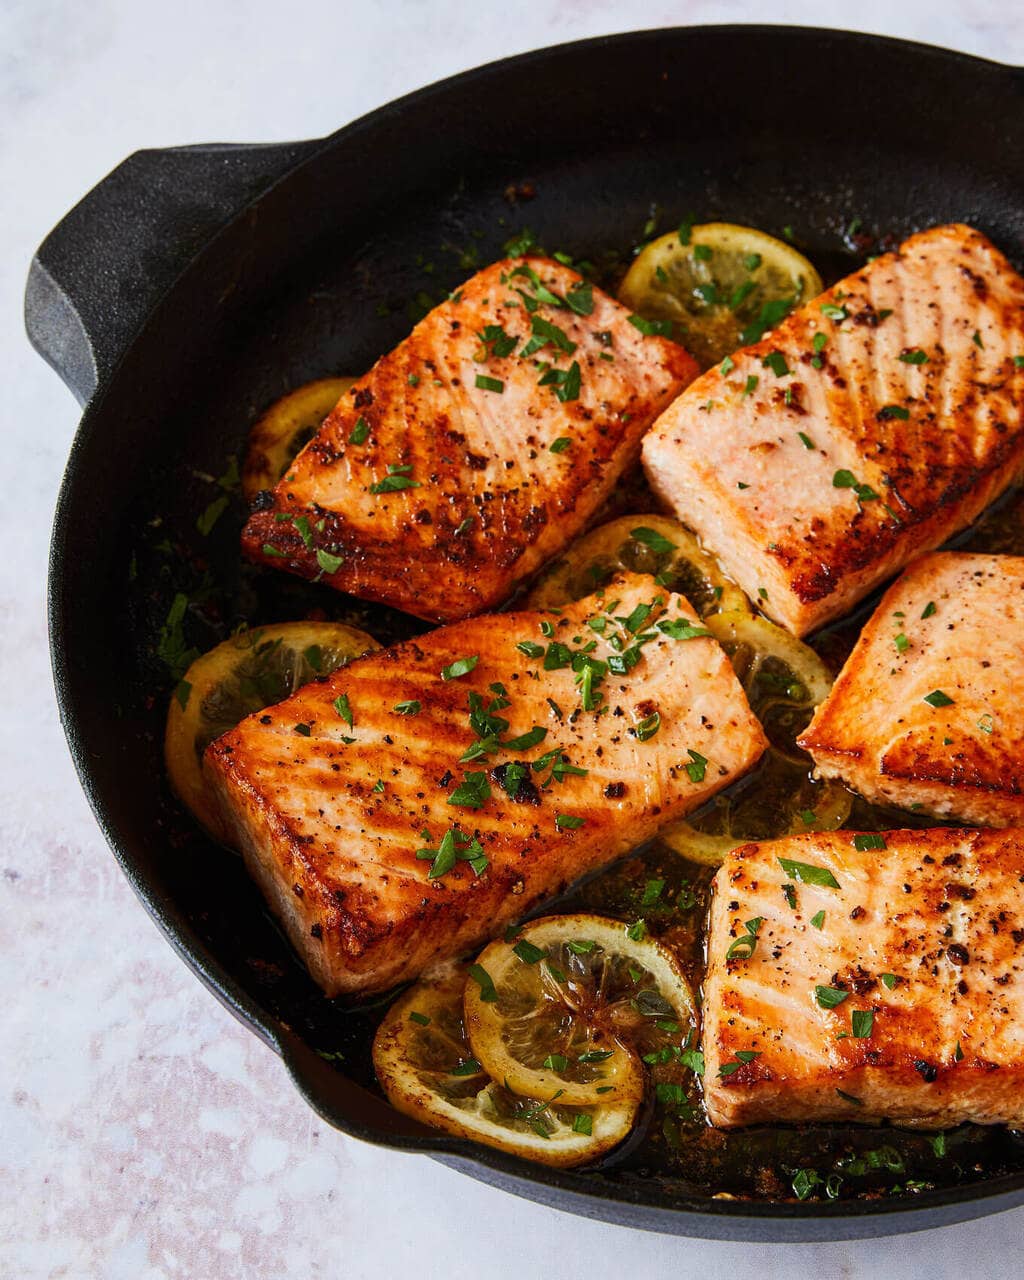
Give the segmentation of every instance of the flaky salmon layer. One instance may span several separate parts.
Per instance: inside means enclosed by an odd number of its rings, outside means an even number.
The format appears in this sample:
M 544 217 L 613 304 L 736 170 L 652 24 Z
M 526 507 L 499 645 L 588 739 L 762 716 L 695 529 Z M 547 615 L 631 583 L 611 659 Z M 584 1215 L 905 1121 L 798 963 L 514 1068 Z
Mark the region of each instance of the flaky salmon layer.
M 728 856 L 715 878 L 708 941 L 709 964 L 703 1002 L 704 1084 L 709 1118 L 721 1128 L 782 1121 L 892 1121 L 920 1127 L 944 1127 L 963 1122 L 1024 1124 L 1024 832 L 935 829 L 858 836 L 846 831 L 806 835 L 741 847 Z
M 644 467 L 653 486 L 683 520 L 698 532 L 732 577 L 775 619 L 799 636 L 846 613 L 878 583 L 967 525 L 1022 472 L 1024 448 L 1024 281 L 985 237 L 967 226 L 937 227 L 909 238 L 897 252 L 882 256 L 793 314 L 757 344 L 741 351 L 694 382 L 657 421 L 643 443 Z
M 726 655 L 701 626 L 686 601 L 643 575 L 623 575 L 600 593 L 553 613 L 521 612 L 470 620 L 358 660 L 274 707 L 250 717 L 207 748 L 204 766 L 234 840 L 314 977 L 328 994 L 378 992 L 419 974 L 427 965 L 483 941 L 577 879 L 648 839 L 662 826 L 690 811 L 752 767 L 767 744 Z
M 582 530 L 638 455 L 640 439 L 658 414 L 697 373 L 697 365 L 682 348 L 662 337 L 643 335 L 618 303 L 554 260 L 535 258 L 499 262 L 478 273 L 417 325 L 412 334 L 352 386 L 271 495 L 262 495 L 242 535 L 243 552 L 252 559 L 434 621 L 453 621 L 497 605 Z
M 940 817 L 993 826 L 1024 825 L 1024 608 L 1024 557 L 947 552 L 927 554 L 912 564 L 883 597 L 827 698 L 799 741 L 813 755 L 820 776 L 838 777 L 873 802 L 929 812 Z

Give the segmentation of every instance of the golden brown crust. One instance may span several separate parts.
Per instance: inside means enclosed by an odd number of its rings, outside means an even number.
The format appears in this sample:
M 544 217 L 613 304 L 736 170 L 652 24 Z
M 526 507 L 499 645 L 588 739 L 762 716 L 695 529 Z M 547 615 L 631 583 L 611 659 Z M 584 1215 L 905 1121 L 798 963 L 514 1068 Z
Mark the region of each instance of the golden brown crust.
M 488 616 L 441 629 L 416 641 L 358 659 L 319 684 L 307 685 L 286 702 L 248 719 L 209 747 L 203 765 L 234 838 L 314 975 L 328 993 L 382 990 L 423 970 L 428 963 L 479 942 L 589 871 L 627 851 L 749 769 L 766 745 L 726 656 L 712 639 L 673 640 L 652 625 L 662 617 L 695 619 L 687 603 L 642 575 L 624 575 L 602 595 L 570 605 L 559 619 L 535 612 Z M 516 647 L 597 639 L 594 656 L 605 659 L 616 624 L 600 635 L 584 623 L 604 606 L 627 618 L 637 605 L 652 605 L 642 659 L 625 675 L 609 674 L 599 688 L 608 710 L 582 711 L 575 672 L 568 666 L 551 671 Z M 496 681 L 508 689 L 509 706 L 501 711 L 512 737 L 543 727 L 546 737 L 522 753 L 501 750 L 477 763 L 459 761 L 476 736 L 467 719 L 470 691 L 490 701 Z M 502 790 L 494 768 L 517 759 L 533 760 L 556 747 L 585 774 L 540 786 L 548 771 L 531 771 L 531 790 L 515 802 Z M 429 861 L 416 858 L 417 849 L 434 848 L 455 824 L 480 841 L 489 866 L 479 877 L 464 860 L 441 878 L 428 879 Z M 469 770 L 488 774 L 490 797 L 478 810 L 450 805 L 449 798 Z M 469 655 L 480 659 L 470 675 L 445 681 L 441 669 Z M 644 741 L 634 730 L 657 710 L 658 733 Z M 691 750 L 708 760 L 704 777 L 690 777 Z M 341 718 L 334 702 L 347 696 L 354 725 Z M 559 815 L 585 819 L 581 827 L 560 826 Z M 419 702 L 413 715 L 396 713 L 398 703 Z
M 786 319 L 761 342 L 735 355 L 727 374 L 719 367 L 704 374 L 662 415 L 643 444 L 644 464 L 653 485 L 683 520 L 695 528 L 752 598 L 763 588 L 764 610 L 799 635 L 840 615 L 919 551 L 936 545 L 966 525 L 1019 475 L 1024 464 L 1024 370 L 1013 361 L 1024 349 L 1024 281 L 983 235 L 956 224 L 913 235 L 896 253 L 880 257 Z
M 498 355 L 479 338 L 487 326 L 499 326 L 522 350 L 531 332 L 531 317 L 517 288 L 532 296 L 530 278 L 514 272 L 529 269 L 552 292 L 563 297 L 581 282 L 578 274 L 549 259 L 500 262 L 483 270 L 418 324 L 412 334 L 350 389 L 274 491 L 272 502 L 253 510 L 241 542 L 247 557 L 437 622 L 463 618 L 498 604 L 582 529 L 638 455 L 640 439 L 651 422 L 698 370 L 689 355 L 672 341 L 641 335 L 615 301 L 594 288 L 590 315 L 545 304 L 534 314 L 563 331 L 575 348 L 570 354 L 546 346 L 529 358 Z M 561 371 L 579 365 L 579 397 L 561 402 L 554 386 L 540 386 L 537 361 L 553 362 Z M 406 467 L 415 487 L 374 493 L 372 487 L 393 479 L 392 467 Z M 478 375 L 501 384 L 501 392 L 477 386 Z M 562 453 L 550 448 L 559 438 L 572 442 Z
M 934 1128 L 962 1122 L 1021 1124 L 1024 1113 L 1024 833 L 934 829 L 884 833 L 885 850 L 856 851 L 853 832 L 822 833 L 744 847 L 730 855 L 716 877 L 704 1004 L 705 1090 L 712 1123 L 726 1127 L 784 1120 L 891 1120 Z M 806 885 L 779 864 L 780 857 L 829 870 L 839 887 Z M 732 940 L 756 917 L 763 916 L 753 957 L 726 956 Z M 817 986 L 847 993 L 833 1008 L 824 1008 L 814 994 Z M 870 1016 L 869 1034 L 856 1036 L 853 1011 Z M 796 905 L 790 906 L 782 887 L 791 883 Z M 810 922 L 819 910 L 825 913 L 819 928 Z M 736 1052 L 757 1055 L 741 1063 Z
M 824 776 L 838 776 L 870 799 L 991 826 L 1024 825 L 1024 712 L 1018 692 L 1024 684 L 1024 557 L 946 552 L 927 555 L 914 562 L 888 591 L 864 629 L 831 692 L 800 739 Z

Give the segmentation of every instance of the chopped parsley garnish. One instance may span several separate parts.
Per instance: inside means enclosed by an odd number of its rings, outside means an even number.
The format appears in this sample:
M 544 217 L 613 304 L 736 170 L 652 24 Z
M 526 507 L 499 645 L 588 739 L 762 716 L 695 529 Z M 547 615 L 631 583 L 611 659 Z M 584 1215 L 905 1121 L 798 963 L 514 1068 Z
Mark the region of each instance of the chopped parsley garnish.
M 311 736 L 311 726 L 307 723 L 299 723 L 294 726 L 294 731 L 302 736 L 308 737 Z
M 654 712 L 639 722 L 632 730 L 633 735 L 639 742 L 644 742 L 654 737 L 660 729 L 661 721 L 659 712 Z
M 848 318 L 848 313 L 845 308 L 831 303 L 824 303 L 820 305 L 819 309 L 825 317 L 832 320 L 837 323 L 841 323 Z
M 261 549 L 263 554 L 268 557 L 275 558 L 287 558 L 286 553 L 276 548 L 270 544 L 264 543 Z
M 586 1136 L 592 1136 L 593 1117 L 590 1113 L 580 1112 L 574 1116 L 572 1128 L 574 1133 L 580 1134 Z
M 593 310 L 592 283 L 585 281 L 579 281 L 568 290 L 565 296 L 565 300 L 569 308 L 578 315 L 589 316 Z
M 898 979 L 896 975 L 891 973 L 883 973 L 879 975 L 881 981 L 886 988 L 891 991 L 895 988 L 898 982 Z
M 692 251 L 694 259 L 698 261 L 710 261 L 713 255 L 713 251 L 710 246 L 703 244 L 695 244 Z
M 763 917 L 756 917 L 744 923 L 744 932 L 734 939 L 727 950 L 726 955 L 726 960 L 737 959 L 745 960 L 752 957 L 756 950 L 759 931 L 763 923 Z
M 719 1076 L 725 1078 L 737 1072 L 741 1066 L 748 1064 L 761 1055 L 760 1051 L 744 1050 L 738 1050 L 734 1056 L 735 1060 L 724 1063 L 719 1070 Z
M 322 571 L 328 574 L 333 574 L 337 572 L 344 560 L 343 556 L 329 552 L 322 548 L 316 549 L 316 559 L 319 566 Z
M 666 319 L 650 320 L 635 314 L 628 317 L 629 322 L 644 336 L 671 336 L 672 330 L 672 322 Z
M 476 963 L 468 967 L 468 973 L 480 987 L 480 1000 L 487 1003 L 497 1002 L 498 996 L 492 979 L 486 970 L 480 965 Z
M 348 695 L 343 693 L 334 700 L 333 705 L 336 712 L 343 721 L 348 724 L 350 729 L 354 728 L 353 715 Z
M 791 372 L 787 364 L 785 356 L 778 350 L 771 352 L 762 359 L 762 366 L 770 369 L 778 377 L 788 376 Z
M 826 913 L 824 910 L 820 910 L 810 919 L 810 924 L 816 929 L 821 930 L 825 921 Z
M 471 672 L 477 665 L 479 661 L 479 655 L 473 655 L 457 659 L 449 665 L 442 668 L 441 673 L 442 680 L 447 681 L 463 677 Z
M 641 907 L 649 907 L 657 904 L 660 899 L 665 886 L 665 879 L 653 879 L 646 882 L 641 899 Z
M 921 617 L 922 620 L 929 618 L 937 613 L 937 605 L 932 601 L 927 604 L 922 612 Z
M 796 298 L 775 298 L 770 302 L 765 302 L 754 320 L 740 332 L 740 347 L 749 347 L 763 338 L 765 334 L 789 315 Z
M 708 762 L 707 758 L 692 749 L 687 749 L 691 761 L 685 765 L 686 771 L 691 781 L 696 784 L 704 781 Z
M 481 1065 L 475 1058 L 467 1058 L 452 1068 L 449 1074 L 454 1077 L 465 1077 L 475 1075 L 481 1072 Z
M 396 703 L 393 710 L 400 715 L 418 715 L 421 710 L 421 702 L 418 700 L 409 700 Z
M 478 374 L 475 378 L 475 385 L 477 389 L 484 390 L 501 394 L 504 390 L 504 381 L 489 376 Z
M 806 449 L 813 450 L 815 447 L 814 443 L 806 433 L 801 431 L 797 433 L 799 438 Z
M 904 421 L 909 420 L 910 414 L 908 410 L 902 406 L 894 404 L 889 404 L 881 408 L 876 415 L 880 420 L 886 420 L 895 419 Z
M 869 485 L 858 482 L 853 473 L 846 469 L 839 469 L 834 473 L 832 483 L 834 488 L 843 489 L 853 489 L 859 503 L 878 499 L 880 495 Z
M 669 540 L 655 530 L 645 526 L 640 526 L 630 530 L 630 537 L 648 547 L 657 555 L 665 554 L 676 549 L 676 544 Z
M 743 398 L 751 395 L 758 385 L 759 379 L 757 375 L 749 375 L 745 381 L 743 392 Z
M 854 848 L 860 852 L 876 850 L 887 850 L 887 845 L 884 836 L 878 833 L 864 833 L 855 835 L 853 840 Z
M 437 879 L 448 873 L 458 861 L 467 861 L 477 876 L 481 875 L 488 867 L 488 860 L 479 841 L 466 835 L 457 827 L 452 827 L 446 832 L 437 848 L 428 847 L 419 849 L 416 853 L 417 860 L 430 860 L 432 865 L 428 873 L 428 879 Z M 429 833 L 423 832 L 427 838 Z
M 710 637 L 714 633 L 703 627 L 694 625 L 685 618 L 678 619 L 662 619 L 655 624 L 657 630 L 674 640 L 688 640 L 698 638 Z
M 935 708 L 943 707 L 953 705 L 954 701 L 951 697 L 941 690 L 935 690 L 924 697 L 923 701 Z
M 822 887 L 839 888 L 839 883 L 831 871 L 827 868 L 816 865 L 779 857 L 778 861 L 786 876 L 798 882 Z
M 482 808 L 491 795 L 490 787 L 486 773 L 470 771 L 465 774 L 462 782 L 448 798 L 447 804 L 474 809 Z
M 370 427 L 366 420 L 363 416 L 359 416 L 356 421 L 348 437 L 348 443 L 354 445 L 361 445 L 366 441 L 370 433 Z
M 226 496 L 222 495 L 210 503 L 196 520 L 197 531 L 204 537 L 208 536 L 229 504 L 230 499 Z
M 870 1038 L 873 1030 L 874 1010 L 854 1010 L 851 1015 L 851 1025 L 853 1038 Z
M 720 371 L 724 377 L 735 368 L 735 363 L 731 356 L 726 356 L 719 366 Z
M 577 400 L 581 389 L 581 376 L 579 363 L 574 360 L 568 370 L 550 369 L 539 379 L 539 385 L 544 386 L 551 385 L 555 387 L 555 393 L 560 402 L 567 402 Z
M 430 1025 L 431 1021 L 430 1017 L 416 1011 L 411 1011 L 409 1015 L 409 1021 L 413 1022 L 419 1025 L 424 1026 Z
M 585 823 L 586 819 L 581 817 L 563 814 L 556 814 L 555 821 L 555 825 L 558 830 L 574 830 L 582 827 Z
M 413 479 L 411 474 L 412 466 L 387 465 L 387 474 L 384 479 L 371 485 L 369 489 L 370 493 L 377 494 L 400 491 L 421 486 L 421 482 Z
M 895 647 L 900 654 L 906 652 L 909 648 L 911 643 L 908 637 L 904 633 L 900 632 L 894 636 L 894 643 Z
M 531 356 L 548 344 L 567 354 L 573 354 L 578 347 L 560 327 L 535 314 L 531 318 L 531 337 L 519 353 L 523 359 Z
M 901 353 L 898 358 L 901 362 L 913 365 L 922 365 L 929 362 L 929 358 L 927 354 L 919 348 L 905 350 Z
M 495 357 L 502 358 L 509 356 L 514 352 L 518 342 L 517 338 L 506 333 L 502 326 L 491 324 L 484 327 L 478 334 L 481 340 Z
M 514 952 L 524 963 L 531 964 L 535 964 L 544 958 L 545 952 L 534 944 L 525 939 L 520 939 L 512 948 Z
M 828 986 L 819 985 L 814 988 L 815 1000 L 820 1007 L 827 1009 L 834 1009 L 844 1002 L 848 997 L 850 993 L 845 990 Z

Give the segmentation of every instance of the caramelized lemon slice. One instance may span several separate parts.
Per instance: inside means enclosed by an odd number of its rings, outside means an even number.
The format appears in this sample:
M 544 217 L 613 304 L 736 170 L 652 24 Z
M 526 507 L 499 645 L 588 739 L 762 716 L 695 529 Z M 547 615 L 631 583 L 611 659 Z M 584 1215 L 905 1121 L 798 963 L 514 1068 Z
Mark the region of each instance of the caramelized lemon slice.
M 466 965 L 452 965 L 417 984 L 392 1005 L 379 1028 L 372 1048 L 376 1075 L 390 1102 L 400 1111 L 428 1125 L 551 1166 L 566 1167 L 591 1162 L 619 1144 L 631 1131 L 637 1111 L 636 1101 L 600 1101 L 593 1107 L 569 1108 L 555 1090 L 538 1098 L 520 1096 L 490 1078 L 474 1057 L 464 1034 L 463 993 L 467 978 Z
M 771 746 L 749 777 L 715 798 L 699 812 L 664 829 L 658 837 L 680 855 L 698 863 L 717 866 L 731 849 L 749 841 L 772 839 L 796 833 L 839 829 L 850 815 L 853 796 L 839 781 L 812 779 L 810 757 L 796 746 L 795 739 L 809 721 L 815 706 L 825 699 L 833 683 L 828 669 L 814 651 L 769 620 L 746 610 L 716 615 L 705 622 L 729 655 L 751 706 L 764 727 Z
M 252 713 L 284 700 L 303 684 L 326 675 L 360 655 L 381 646 L 366 633 L 339 623 L 303 621 L 245 630 L 198 658 L 190 667 L 171 700 L 165 734 L 165 761 L 174 790 L 207 830 L 221 840 L 225 836 L 201 769 L 202 754 L 208 744 Z
M 692 1039 L 696 1018 L 692 989 L 673 954 L 665 947 L 616 920 L 583 914 L 547 917 L 526 924 L 512 942 L 498 940 L 488 946 L 471 969 L 465 995 L 466 1028 L 473 1055 L 493 1079 L 501 1081 L 516 1093 L 539 1097 L 557 1096 L 565 1105 L 588 1106 L 607 1100 L 637 1105 L 645 1091 L 642 1057 L 680 1050 Z
M 242 490 L 246 500 L 251 502 L 260 491 L 274 488 L 302 448 L 309 442 L 345 392 L 355 383 L 355 377 L 321 379 L 305 384 L 278 400 L 265 411 L 250 430 L 241 475 Z
M 533 587 L 527 599 L 527 607 L 537 609 L 556 608 L 595 592 L 621 570 L 652 574 L 668 589 L 684 594 L 702 618 L 721 611 L 732 612 L 749 608 L 745 595 L 723 572 L 715 559 L 702 548 L 696 536 L 675 520 L 654 513 L 617 518 L 588 532 L 569 547 L 565 555 L 548 569 Z
M 741 347 L 755 343 L 793 308 L 802 305 L 822 291 L 822 280 L 811 263 L 791 246 L 756 229 L 725 223 L 708 223 L 662 236 L 645 246 L 632 265 L 619 290 L 619 301 L 646 320 L 670 322 L 673 336 L 683 343 L 704 369 Z

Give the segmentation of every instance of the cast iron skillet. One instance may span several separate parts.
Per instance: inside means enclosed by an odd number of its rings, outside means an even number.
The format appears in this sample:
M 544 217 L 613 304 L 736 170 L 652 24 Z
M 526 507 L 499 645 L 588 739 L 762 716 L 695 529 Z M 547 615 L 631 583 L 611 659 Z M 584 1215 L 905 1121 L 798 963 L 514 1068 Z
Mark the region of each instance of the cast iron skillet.
M 422 288 L 435 298 L 496 256 L 507 236 L 527 222 L 542 242 L 582 256 L 637 239 L 656 201 L 668 230 L 690 211 L 778 230 L 790 224 L 813 258 L 842 248 L 841 230 L 856 216 L 868 233 L 898 235 L 945 220 L 965 219 L 991 236 L 1021 267 L 1024 256 L 1024 72 L 924 46 L 857 35 L 772 27 L 715 27 L 630 33 L 544 50 L 468 72 L 389 104 L 324 140 L 268 146 L 216 145 L 135 153 L 100 183 L 45 240 L 31 266 L 25 311 L 30 339 L 85 406 L 57 506 L 50 571 L 50 625 L 57 696 L 72 753 L 97 819 L 137 894 L 188 965 L 230 1010 L 282 1055 L 300 1091 L 328 1123 L 365 1140 L 430 1154 L 483 1181 L 585 1216 L 681 1234 L 777 1241 L 870 1236 L 965 1220 L 1024 1202 L 1024 1174 L 908 1198 L 807 1205 L 716 1200 L 634 1178 L 549 1170 L 433 1133 L 394 1112 L 368 1086 L 367 1017 L 345 1015 L 320 997 L 292 958 L 239 865 L 183 826 L 166 794 L 159 742 L 165 697 L 151 655 L 178 574 L 201 580 L 206 564 L 266 621 L 288 616 L 291 587 L 246 575 L 238 566 L 236 518 L 225 518 L 205 541 L 193 525 L 212 493 L 198 473 L 220 474 L 259 409 L 297 383 L 333 372 L 359 372 L 409 331 L 403 303 Z M 527 181 L 537 193 L 527 205 L 512 206 L 505 190 Z M 399 634 L 402 621 L 372 610 L 371 629 Z M 343 1069 L 320 1055 L 341 1049 Z M 166 536 L 172 555 L 152 549 Z

